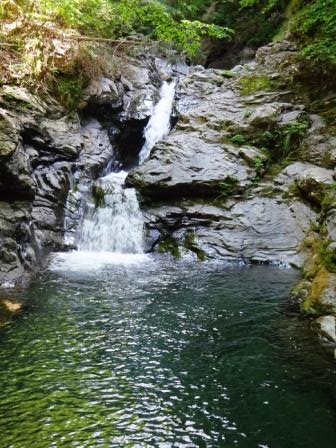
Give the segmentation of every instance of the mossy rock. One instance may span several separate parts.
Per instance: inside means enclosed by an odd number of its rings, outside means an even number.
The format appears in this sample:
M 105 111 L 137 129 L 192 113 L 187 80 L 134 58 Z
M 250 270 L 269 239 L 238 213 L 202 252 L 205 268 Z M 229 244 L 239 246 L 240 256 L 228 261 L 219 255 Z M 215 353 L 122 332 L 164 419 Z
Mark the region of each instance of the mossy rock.
M 47 107 L 43 102 L 34 95 L 27 89 L 25 87 L 4 85 L 0 91 L 0 96 L 1 100 L 7 108 L 12 108 L 20 112 L 28 112 L 33 111 L 37 112 L 41 114 L 45 114 Z
M 322 262 L 324 266 L 329 272 L 336 273 L 336 243 L 334 242 L 328 243 L 330 242 L 326 241 L 322 243 L 320 250 L 320 257 Z
M 18 144 L 20 140 L 20 136 L 16 131 L 5 118 L 2 118 L 0 113 L 0 157 L 8 157 L 12 155 L 16 149 Z
M 161 241 L 160 241 L 157 247 L 157 252 L 162 253 L 167 253 L 171 254 L 174 258 L 180 259 L 181 257 L 181 253 L 178 245 L 176 241 L 171 236 L 167 236 Z
M 234 176 L 226 176 L 223 180 L 217 181 L 214 184 L 214 188 L 219 195 L 218 199 L 219 198 L 226 198 L 235 194 L 239 192 L 240 188 L 238 179 Z
M 318 271 L 311 284 L 311 287 L 309 292 L 300 305 L 300 310 L 304 313 L 310 315 L 325 315 L 329 314 L 336 315 L 336 297 L 335 293 L 336 283 L 336 276 L 328 271 L 323 265 Z
M 278 82 L 265 75 L 252 75 L 248 76 L 242 76 L 237 82 L 237 87 L 239 88 L 241 95 L 248 96 L 260 91 L 264 91 L 273 90 L 277 89 L 279 87 Z
M 103 207 L 105 204 L 105 193 L 104 189 L 101 186 L 97 185 L 93 185 L 92 188 L 92 198 L 96 208 L 101 207 Z
M 199 261 L 203 261 L 207 258 L 205 253 L 202 249 L 197 246 L 196 237 L 195 233 L 192 231 L 188 231 L 186 234 L 184 242 L 184 246 L 186 249 L 191 251 L 195 253 Z

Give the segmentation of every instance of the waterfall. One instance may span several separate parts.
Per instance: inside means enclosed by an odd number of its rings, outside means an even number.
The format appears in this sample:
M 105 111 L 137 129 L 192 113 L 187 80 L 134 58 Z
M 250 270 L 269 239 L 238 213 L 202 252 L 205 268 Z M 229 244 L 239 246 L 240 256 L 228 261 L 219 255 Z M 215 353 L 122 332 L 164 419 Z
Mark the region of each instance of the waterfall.
M 153 113 L 144 131 L 145 142 L 139 154 L 139 164 L 142 164 L 149 156 L 154 145 L 168 134 L 170 130 L 170 120 L 175 91 L 175 82 L 169 82 L 164 81 L 160 90 L 160 100 L 154 108 Z
M 112 173 L 99 179 L 95 186 L 96 195 L 95 204 L 88 204 L 88 209 L 83 222 L 80 239 L 78 247 L 80 251 L 96 252 L 143 253 L 143 218 L 136 195 L 136 191 L 131 188 L 124 189 L 124 182 L 128 173 L 124 170 L 117 173 Z
M 135 189 L 125 187 L 126 171 L 122 171 L 106 174 L 95 182 L 92 189 L 92 197 L 86 201 L 86 207 L 80 232 L 78 244 L 79 253 L 87 252 L 91 253 L 138 254 L 142 254 L 144 246 L 144 222 L 137 198 Z M 160 99 L 154 108 L 153 113 L 144 131 L 145 143 L 139 154 L 139 164 L 147 159 L 153 146 L 170 131 L 170 119 L 175 89 L 175 83 L 163 82 L 160 92 Z

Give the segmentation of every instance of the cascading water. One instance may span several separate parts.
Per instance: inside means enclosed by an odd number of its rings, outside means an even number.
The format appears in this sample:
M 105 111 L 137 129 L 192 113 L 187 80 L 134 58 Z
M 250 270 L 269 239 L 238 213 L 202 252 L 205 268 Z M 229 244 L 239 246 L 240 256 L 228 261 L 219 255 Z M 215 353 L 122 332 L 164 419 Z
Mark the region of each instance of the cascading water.
M 169 83 L 164 81 L 160 90 L 160 99 L 153 111 L 153 113 L 144 131 L 145 142 L 139 154 L 139 164 L 142 164 L 149 156 L 154 145 L 168 134 L 170 130 L 170 120 L 175 91 L 175 82 L 173 81 Z
M 80 251 L 99 252 L 136 253 L 143 253 L 143 218 L 136 195 L 135 190 L 130 188 L 124 189 L 124 182 L 127 175 L 127 171 L 121 171 L 117 173 L 112 173 L 99 179 L 96 186 L 96 191 L 100 192 L 96 200 L 101 202 L 97 208 L 94 205 L 88 206 L 88 211 L 84 220 L 82 228 L 80 241 L 78 247 Z
M 142 214 L 140 210 L 135 189 L 124 187 L 127 171 L 113 172 L 102 177 L 95 182 L 93 199 L 87 202 L 79 239 L 78 250 L 84 252 L 130 254 L 143 254 L 144 238 L 143 231 L 144 223 Z M 145 143 L 139 154 L 139 164 L 143 163 L 148 157 L 153 146 L 170 131 L 170 119 L 175 89 L 175 82 L 169 83 L 165 81 L 160 90 L 160 98 L 144 131 Z

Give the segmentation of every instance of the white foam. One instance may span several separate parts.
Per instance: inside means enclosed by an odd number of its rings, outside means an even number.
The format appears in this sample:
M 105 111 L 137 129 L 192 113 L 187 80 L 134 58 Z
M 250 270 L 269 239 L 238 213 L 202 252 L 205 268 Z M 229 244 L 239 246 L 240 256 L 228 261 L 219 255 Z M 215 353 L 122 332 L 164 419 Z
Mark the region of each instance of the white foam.
M 8 289 L 10 289 L 15 287 L 15 283 L 7 281 L 1 284 L 1 288 Z
M 124 184 L 127 173 L 126 171 L 121 171 L 117 173 L 112 173 L 99 179 L 98 182 L 105 193 L 104 198 L 104 205 L 97 207 L 88 207 L 87 212 L 83 221 L 78 246 L 80 251 L 132 254 L 143 254 L 144 234 L 143 230 L 144 224 L 143 216 L 140 209 L 135 189 L 129 188 L 124 188 Z
M 130 265 L 141 264 L 150 260 L 150 256 L 143 254 L 129 254 L 113 252 L 97 252 L 75 251 L 70 252 L 60 253 L 54 254 L 49 267 L 49 270 L 54 271 L 70 271 L 74 272 L 79 271 L 86 271 L 99 270 L 110 265 Z

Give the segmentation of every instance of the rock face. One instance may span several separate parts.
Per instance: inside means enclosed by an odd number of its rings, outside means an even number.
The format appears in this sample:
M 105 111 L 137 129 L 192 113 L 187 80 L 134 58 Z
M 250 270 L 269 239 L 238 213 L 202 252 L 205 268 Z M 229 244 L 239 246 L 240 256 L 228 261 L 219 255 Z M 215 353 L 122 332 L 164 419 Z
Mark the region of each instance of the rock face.
M 314 321 L 313 325 L 313 329 L 315 329 L 319 335 L 320 339 L 321 339 L 322 343 L 334 346 L 336 346 L 336 318 L 331 315 L 327 315 L 319 318 Z
M 72 164 L 82 148 L 82 144 L 79 131 L 80 125 L 77 115 L 52 119 L 46 117 L 46 111 L 59 112 L 41 101 L 22 88 L 11 89 L 5 86 L 1 94 L 5 96 L 2 100 L 2 122 L 3 133 L 11 144 L 10 151 L 5 139 L 1 149 L 0 220 L 0 283 L 11 283 L 23 278 L 27 271 L 31 271 L 41 266 L 47 252 L 62 246 L 63 209 L 70 183 Z
M 304 260 L 304 253 L 300 250 L 300 246 L 310 222 L 315 222 L 315 213 L 307 206 L 297 201 L 293 202 L 290 206 L 282 202 L 281 197 L 252 197 L 242 201 L 228 201 L 221 206 L 183 202 L 173 208 L 168 206 L 147 209 L 151 229 L 157 227 L 165 233 L 169 232 L 169 237 L 174 239 L 180 248 L 186 248 L 205 258 L 225 259 L 233 261 L 238 260 L 301 266 Z
M 249 184 L 256 174 L 255 170 L 241 157 L 237 157 L 237 152 L 233 145 L 204 141 L 199 136 L 176 130 L 167 140 L 157 145 L 150 160 L 132 172 L 128 179 L 128 184 L 135 187 L 144 194 L 153 197 L 173 197 L 213 195 L 216 190 L 219 195 L 221 191 L 221 183 L 226 179 L 232 182 L 236 188 L 241 190 Z
M 178 86 L 176 105 L 179 119 L 169 136 L 155 146 L 148 161 L 128 174 L 127 184 L 138 189 L 143 198 L 148 227 L 161 232 L 161 242 L 157 246 L 158 250 L 168 250 L 182 256 L 190 251 L 202 258 L 240 259 L 246 261 L 289 264 L 301 267 L 308 252 L 302 243 L 309 228 L 316 224 L 317 212 L 315 205 L 321 205 L 325 189 L 333 183 L 333 170 L 303 162 L 296 162 L 284 169 L 273 180 L 266 172 L 267 163 L 277 158 L 276 147 L 265 148 L 260 142 L 261 136 L 273 133 L 280 139 L 282 134 L 301 126 L 310 128 L 313 124 L 304 106 L 284 99 L 286 93 L 273 87 L 274 70 L 270 73 L 265 66 L 250 63 L 243 67 L 237 67 L 230 73 L 218 70 L 206 70 L 201 67 L 194 67 Z M 290 190 L 296 188 L 297 194 L 291 195 Z M 257 86 L 261 79 L 262 87 Z

